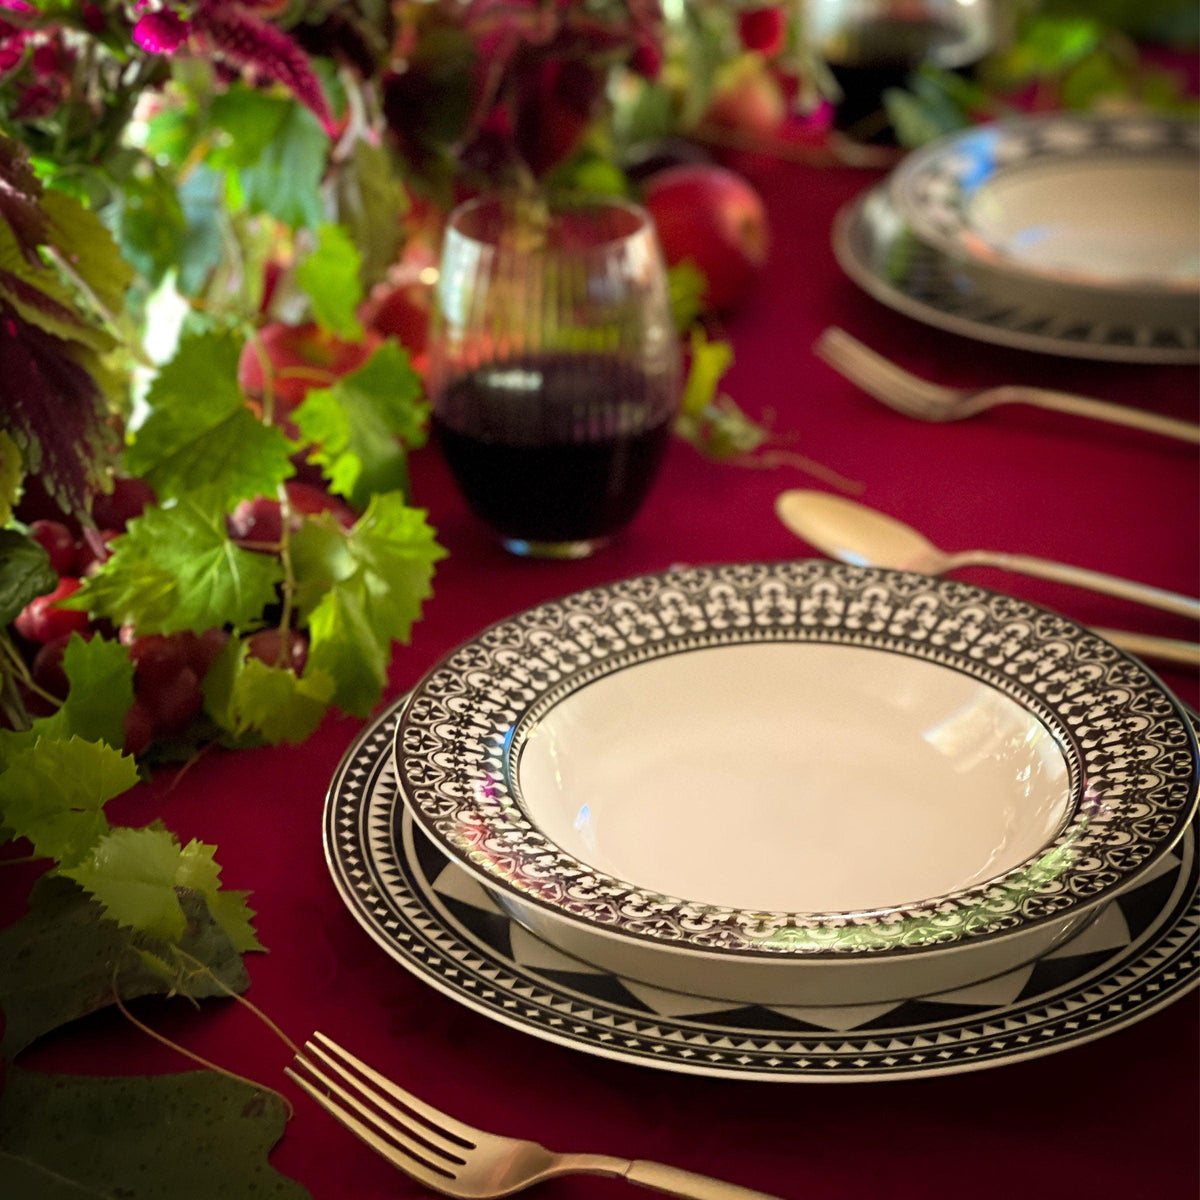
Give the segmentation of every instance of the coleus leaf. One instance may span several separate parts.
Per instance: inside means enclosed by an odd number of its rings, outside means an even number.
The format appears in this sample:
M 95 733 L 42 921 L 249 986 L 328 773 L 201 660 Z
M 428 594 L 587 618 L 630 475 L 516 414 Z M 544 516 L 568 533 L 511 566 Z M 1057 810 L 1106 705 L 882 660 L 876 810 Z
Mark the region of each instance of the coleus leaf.
M 445 555 L 423 511 L 407 507 L 399 492 L 374 496 L 361 518 L 348 531 L 327 517 L 306 520 L 291 540 L 297 604 L 309 622 L 310 646 L 307 669 L 326 671 L 337 683 L 333 702 L 346 711 L 364 716 L 378 700 L 385 681 L 392 641 L 407 641 L 413 622 L 419 617 L 422 601 L 430 596 L 434 564 Z
M 41 265 L 38 247 L 46 242 L 48 221 L 40 203 L 43 190 L 29 163 L 27 154 L 20 143 L 0 131 L 0 216 L 8 226 L 23 257 L 32 265 Z
M 205 709 L 217 724 L 237 738 L 250 733 L 272 744 L 283 742 L 296 744 L 306 740 L 320 723 L 336 690 L 335 680 L 325 671 L 310 667 L 302 677 L 287 668 L 275 667 L 247 655 L 245 645 L 231 639 L 211 667 L 204 681 Z
M 107 745 L 74 737 L 68 740 L 41 737 L 12 757 L 0 778 L 0 820 L 18 836 L 30 839 L 36 854 L 69 863 L 81 860 L 109 827 L 102 808 L 107 801 L 131 788 L 139 779 L 134 759 Z
M 271 1167 L 267 1155 L 282 1135 L 287 1117 L 280 1096 L 208 1070 L 153 1076 L 97 1077 L 47 1074 L 10 1068 L 0 1109 L 0 1171 L 9 1195 L 27 1200 L 65 1200 L 76 1197 L 127 1197 L 131 1200 L 196 1200 L 218 1197 L 228 1200 L 306 1200 L 309 1192 Z
M 0 932 L 0 1003 L 5 1019 L 3 1050 L 9 1060 L 40 1036 L 113 1003 L 114 984 L 124 999 L 171 992 L 198 998 L 245 991 L 250 983 L 240 954 L 214 920 L 199 893 L 184 890 L 179 895 L 188 923 L 177 948 L 205 965 L 207 970 L 163 970 L 163 964 L 178 960 L 167 945 L 132 933 L 104 916 L 102 906 L 72 881 L 53 873 L 41 877 L 31 891 L 29 913 Z
M 103 311 L 114 315 L 120 313 L 126 291 L 133 278 L 133 269 L 123 258 L 110 231 L 95 213 L 85 207 L 74 197 L 53 188 L 43 194 L 42 207 L 49 220 L 48 242 L 69 268 L 83 283 L 99 303 Z
M 375 493 L 407 490 L 408 476 L 404 444 L 417 447 L 424 442 L 428 407 L 423 401 L 421 379 L 411 367 L 407 352 L 390 340 L 378 349 L 363 367 L 335 382 L 330 388 L 313 390 L 291 416 L 307 440 L 315 444 L 309 459 L 321 466 L 333 492 L 346 496 L 355 508 L 364 508 Z
M 30 538 L 13 529 L 0 529 L 0 627 L 8 626 L 31 600 L 53 591 L 58 581 L 44 549 Z
M 276 558 L 240 548 L 227 537 L 221 493 L 201 491 L 181 498 L 169 506 L 152 507 L 129 523 L 127 532 L 113 541 L 111 556 L 63 606 L 86 610 L 120 624 L 132 624 L 142 633 L 201 632 L 230 623 L 240 629 L 257 624 L 265 607 L 275 601 L 277 584 L 282 581 L 282 567 Z
M 0 525 L 6 524 L 11 520 L 14 507 L 21 498 L 24 473 L 20 452 L 16 444 L 6 432 L 0 429 Z M 2 586 L 3 572 L 0 568 L 0 589 Z M 1 618 L 0 623 L 8 623 Z
M 241 499 L 275 492 L 281 482 L 293 473 L 288 439 L 278 428 L 261 423 L 248 409 L 236 378 L 240 343 L 226 331 L 185 335 L 174 358 L 161 369 L 145 398 L 149 413 L 132 438 L 126 454 L 126 470 L 147 480 L 161 499 L 173 498 L 204 487 L 217 495 L 219 505 L 228 510 Z
M 360 278 L 361 258 L 357 248 L 347 232 L 338 225 L 327 223 L 318 227 L 315 249 L 301 261 L 295 272 L 296 283 L 310 298 L 313 315 L 321 327 L 347 340 L 357 340 L 363 336 L 363 328 L 356 312 L 363 299 L 363 290 Z
M 166 829 L 154 826 L 139 829 L 113 828 L 94 845 L 89 856 L 76 864 L 60 868 L 60 873 L 81 885 L 100 903 L 107 917 L 124 926 L 171 944 L 179 942 L 188 922 L 177 889 L 188 888 L 201 893 L 214 919 L 238 951 L 262 950 L 249 920 L 254 915 L 245 903 L 246 892 L 223 892 L 219 880 L 220 868 L 213 859 L 214 847 L 194 840 L 184 846 Z

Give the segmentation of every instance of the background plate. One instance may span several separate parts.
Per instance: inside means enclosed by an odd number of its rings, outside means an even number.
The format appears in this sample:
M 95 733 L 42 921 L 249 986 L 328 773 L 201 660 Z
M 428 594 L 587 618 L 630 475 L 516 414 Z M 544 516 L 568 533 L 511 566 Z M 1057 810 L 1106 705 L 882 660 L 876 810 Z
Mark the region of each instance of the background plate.
M 853 282 L 882 304 L 923 323 L 967 338 L 1018 349 L 1083 359 L 1132 363 L 1189 364 L 1200 361 L 1200 330 L 1195 327 L 1163 329 L 1102 322 L 1061 312 L 1051 313 L 990 297 L 977 283 L 938 252 L 918 241 L 893 210 L 881 185 L 843 207 L 833 224 L 832 243 L 838 263 Z
M 344 757 L 328 792 L 324 823 L 325 853 L 336 887 L 355 918 L 387 952 L 413 974 L 470 1008 L 535 1036 L 604 1057 L 683 1073 L 787 1082 L 863 1082 L 971 1071 L 1053 1053 L 1131 1025 L 1177 999 L 1200 980 L 1200 914 L 1194 829 L 1136 887 L 1109 905 L 1085 931 L 1046 958 L 986 982 L 951 992 L 884 1004 L 814 1008 L 764 1007 L 668 992 L 610 974 L 555 951 L 511 921 L 477 882 L 448 860 L 414 826 L 403 806 L 391 769 L 391 746 L 400 700 L 366 728 Z

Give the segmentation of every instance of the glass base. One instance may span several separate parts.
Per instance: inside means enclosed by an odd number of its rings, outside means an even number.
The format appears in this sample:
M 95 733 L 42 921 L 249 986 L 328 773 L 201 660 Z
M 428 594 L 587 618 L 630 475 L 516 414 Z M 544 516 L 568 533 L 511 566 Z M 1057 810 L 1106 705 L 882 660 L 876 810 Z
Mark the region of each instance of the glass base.
M 512 553 L 524 557 L 547 559 L 568 560 L 586 558 L 607 544 L 610 539 L 606 536 L 591 539 L 557 542 L 532 541 L 523 539 L 511 538 L 502 539 L 503 546 Z

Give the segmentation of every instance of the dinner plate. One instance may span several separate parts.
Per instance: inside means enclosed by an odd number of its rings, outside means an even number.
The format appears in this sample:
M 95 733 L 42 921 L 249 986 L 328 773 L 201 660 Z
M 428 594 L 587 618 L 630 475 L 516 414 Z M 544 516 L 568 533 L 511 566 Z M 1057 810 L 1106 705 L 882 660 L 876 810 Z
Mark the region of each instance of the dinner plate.
M 1200 979 L 1200 919 L 1194 834 L 1190 829 L 1177 847 L 1076 937 L 1037 962 L 968 988 L 879 1004 L 811 1007 L 747 1005 L 655 988 L 566 956 L 516 924 L 474 878 L 452 863 L 415 827 L 398 794 L 390 755 L 399 702 L 372 721 L 348 750 L 330 786 L 324 816 L 325 853 L 336 889 L 357 921 L 387 953 L 412 974 L 474 1011 L 531 1035 L 590 1054 L 644 1066 L 705 1076 L 790 1082 L 862 1082 L 941 1075 L 1004 1065 L 1076 1046 L 1134 1023 L 1184 995 Z
M 980 341 L 1023 350 L 1084 359 L 1133 363 L 1194 363 L 1200 360 L 1200 319 L 1195 311 L 1173 321 L 1148 321 L 1135 312 L 1114 320 L 1076 312 L 1060 295 L 1054 302 L 1042 297 L 1001 296 L 996 288 L 916 237 L 893 206 L 885 183 L 844 206 L 834 221 L 832 239 L 836 259 L 850 279 L 881 303 L 927 325 Z
M 955 581 L 814 560 L 691 568 L 627 580 L 538 606 L 492 627 L 446 656 L 416 685 L 397 727 L 395 754 L 400 789 L 419 827 L 537 934 L 577 957 L 660 986 L 747 1001 L 814 1003 L 887 999 L 983 978 L 1043 954 L 1172 849 L 1196 804 L 1197 753 L 1190 727 L 1173 699 L 1143 667 L 1080 625 L 1030 604 Z
M 1068 113 L 1014 118 L 953 133 L 914 152 L 893 171 L 889 189 L 898 212 L 919 239 L 946 255 L 1014 279 L 1040 280 L 1081 301 L 1091 297 L 1117 307 L 1177 304 L 1193 312 L 1200 297 L 1200 126 L 1195 121 L 1148 115 L 1120 117 Z

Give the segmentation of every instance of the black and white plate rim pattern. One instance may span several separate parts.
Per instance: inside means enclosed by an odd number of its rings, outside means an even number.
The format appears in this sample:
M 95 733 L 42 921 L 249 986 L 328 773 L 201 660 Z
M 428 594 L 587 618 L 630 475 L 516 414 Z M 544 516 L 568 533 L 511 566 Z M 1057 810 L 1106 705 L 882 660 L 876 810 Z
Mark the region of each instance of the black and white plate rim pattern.
M 848 203 L 834 220 L 832 242 L 838 263 L 849 278 L 880 303 L 925 324 L 972 339 L 1015 349 L 1090 360 L 1153 364 L 1193 364 L 1200 360 L 1200 321 L 1178 326 L 1138 325 L 1123 321 L 1104 321 L 1072 312 L 1068 306 L 1056 311 L 993 296 L 986 288 L 936 249 L 919 241 L 900 221 L 884 183 Z M 906 260 L 898 277 L 886 279 L 877 265 L 883 258 L 895 259 L 902 248 Z
M 1038 1057 L 1093 1040 L 1141 1020 L 1188 992 L 1200 977 L 1200 903 L 1193 829 L 1148 880 L 1108 906 L 1090 929 L 1094 932 L 1105 922 L 1119 930 L 1116 942 L 1089 948 L 1088 930 L 1046 959 L 976 988 L 859 1010 L 804 1010 L 820 1027 L 804 1021 L 797 1010 L 738 1006 L 649 989 L 559 955 L 513 924 L 480 888 L 427 841 L 404 810 L 391 767 L 391 747 L 400 701 L 372 722 L 348 750 L 328 792 L 324 824 L 326 856 L 336 888 L 358 922 L 388 954 L 419 978 L 472 1010 L 543 1039 L 602 1057 L 677 1072 L 715 1077 L 784 1082 L 863 1082 L 961 1073 Z M 478 901 L 439 899 L 438 886 L 446 880 L 477 890 Z M 524 945 L 542 946 L 538 967 L 523 965 L 512 949 L 518 932 Z
M 930 947 L 972 944 L 1082 913 L 1129 884 L 1180 837 L 1197 802 L 1196 738 L 1177 704 L 1142 665 L 1068 619 L 1007 595 L 937 577 L 813 560 L 695 567 L 635 577 L 547 602 L 494 625 L 448 654 L 418 682 L 400 718 L 396 741 L 396 772 L 414 818 L 455 860 L 488 883 L 584 925 L 656 944 L 722 954 L 840 958 L 918 953 Z M 827 914 L 754 912 L 666 896 L 605 874 L 562 850 L 527 816 L 515 770 L 526 731 L 563 698 L 608 674 L 677 653 L 755 643 L 804 643 L 866 648 L 939 664 L 994 687 L 1033 714 L 1060 744 L 1071 772 L 1073 811 L 1053 842 L 1005 874 L 957 892 L 883 910 Z

